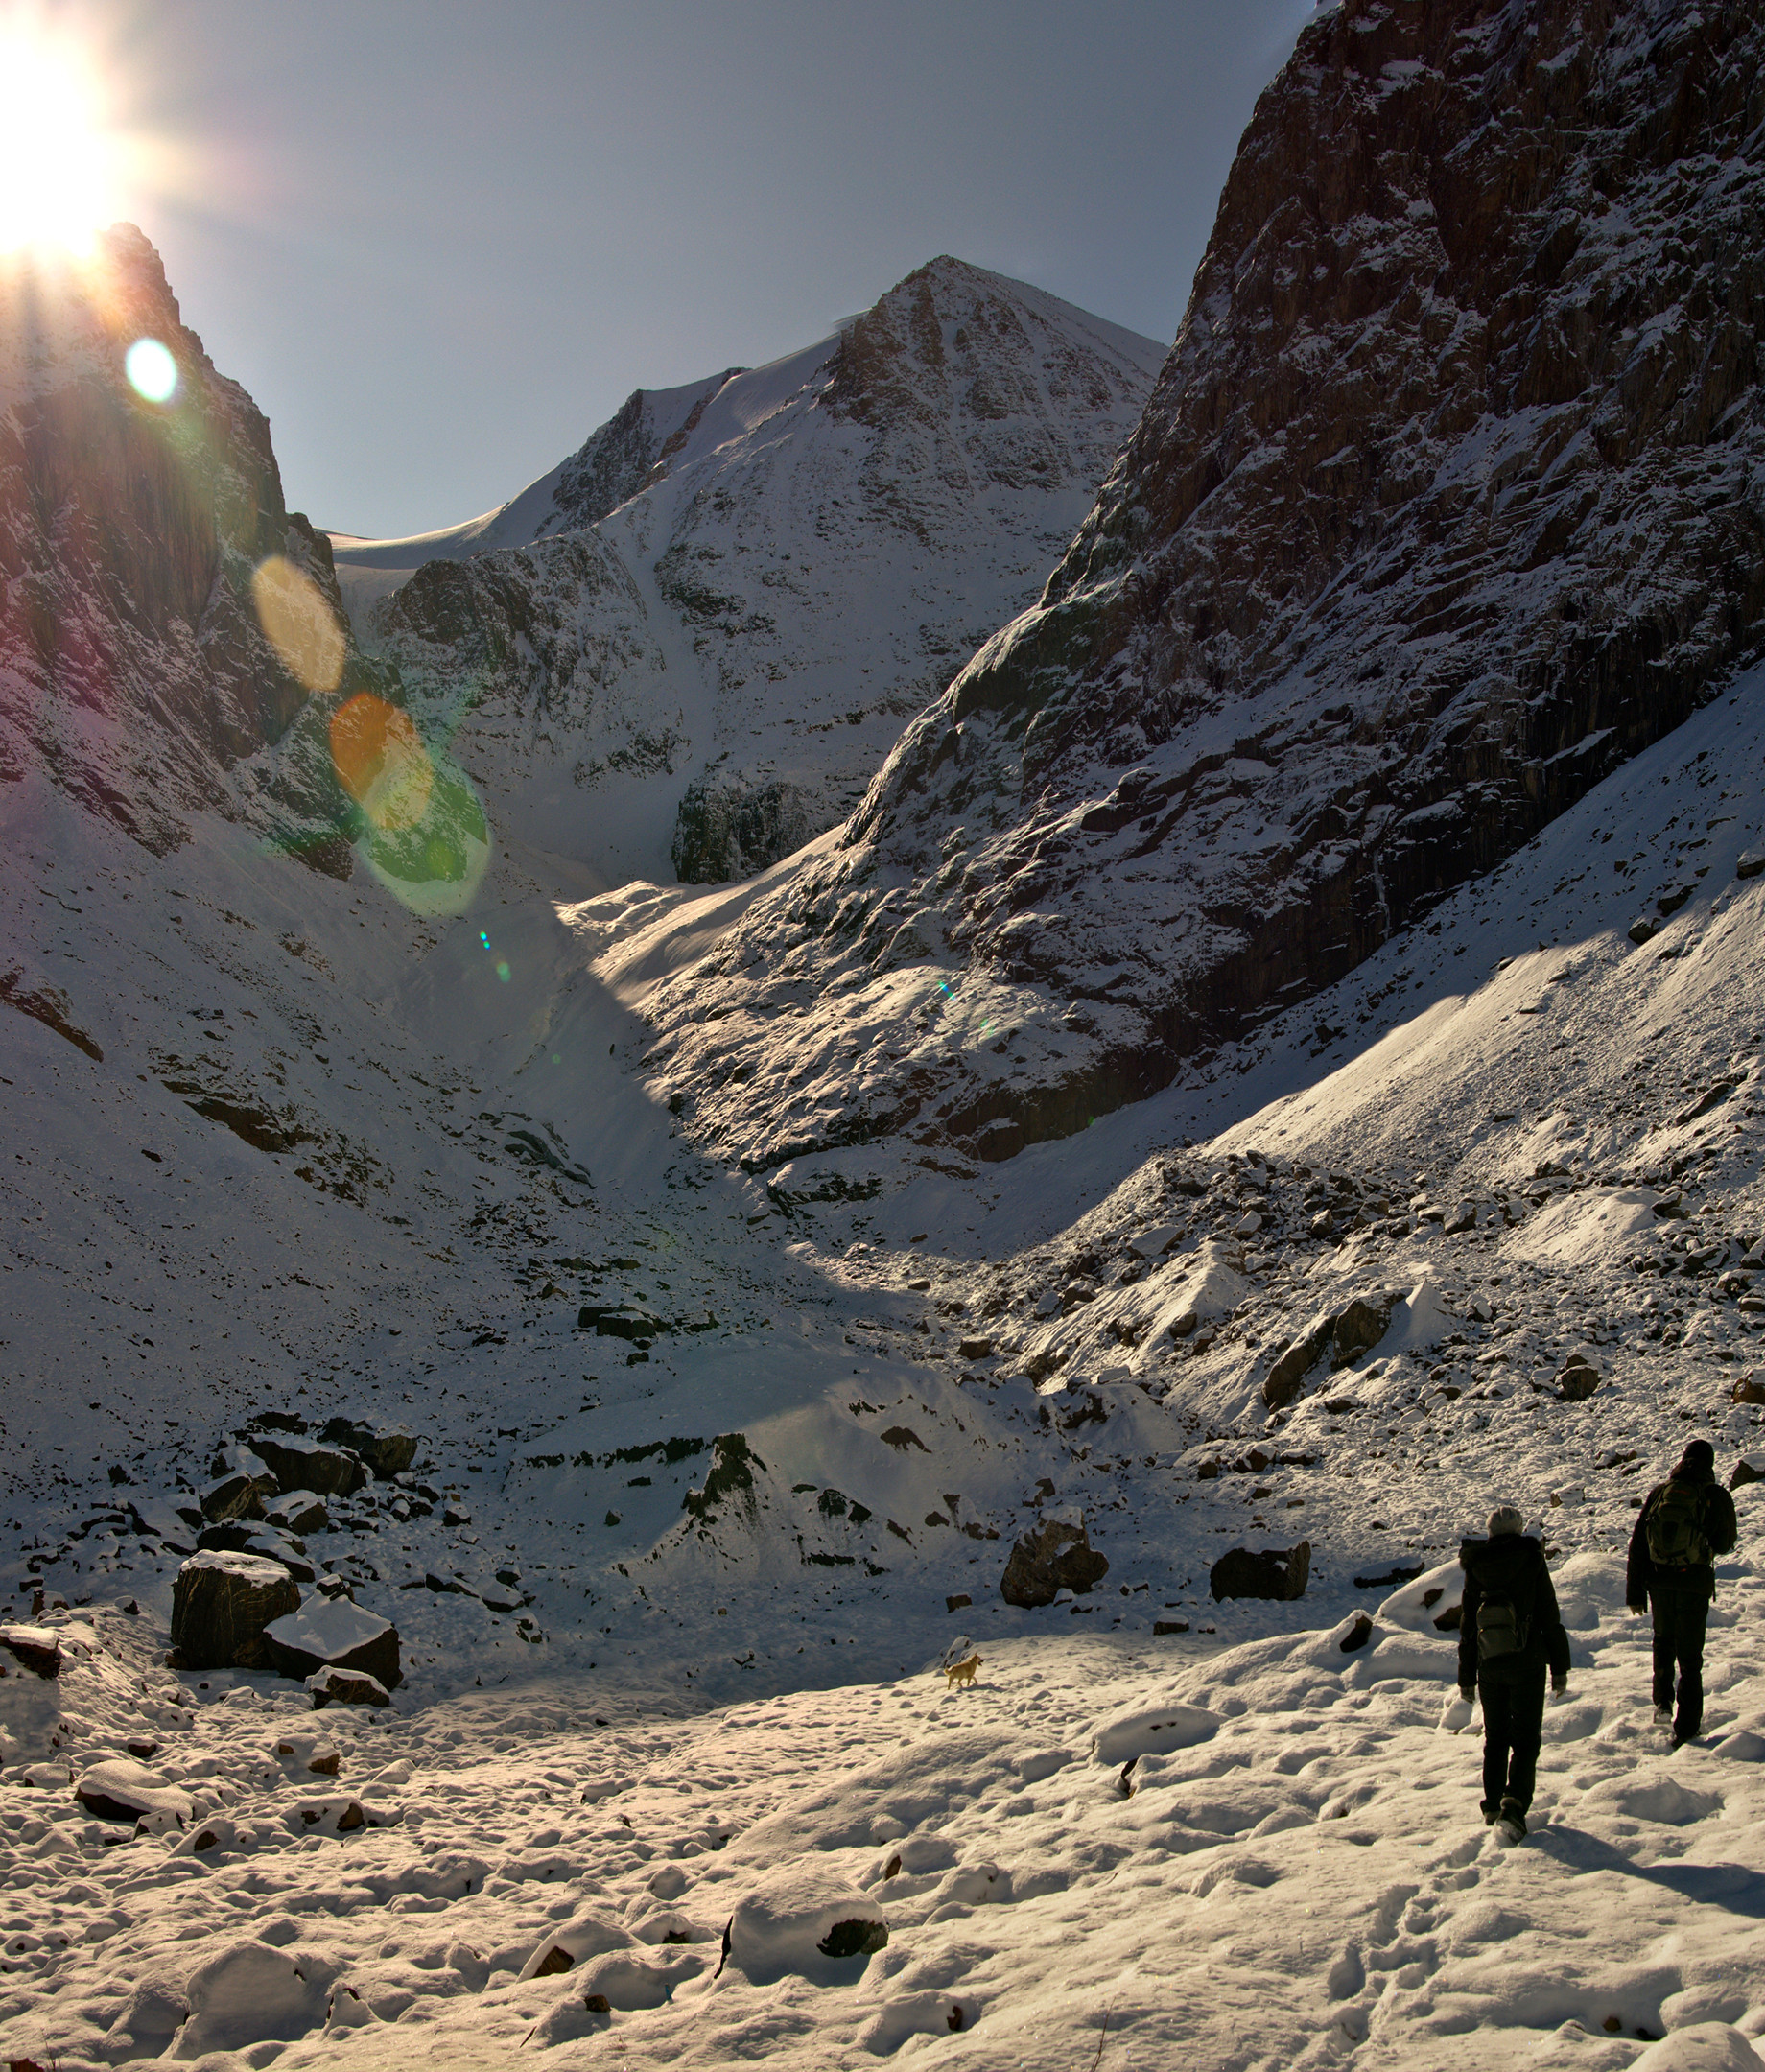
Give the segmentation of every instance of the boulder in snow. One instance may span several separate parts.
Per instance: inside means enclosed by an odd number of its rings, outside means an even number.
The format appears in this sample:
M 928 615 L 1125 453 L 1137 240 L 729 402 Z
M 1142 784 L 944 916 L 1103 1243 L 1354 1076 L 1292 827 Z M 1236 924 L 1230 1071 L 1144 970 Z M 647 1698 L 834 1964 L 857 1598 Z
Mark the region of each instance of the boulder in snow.
M 1212 1566 L 1209 1582 L 1214 1599 L 1256 1598 L 1287 1601 L 1303 1597 L 1308 1579 L 1311 1550 L 1309 1541 L 1303 1541 L 1290 1549 L 1253 1550 L 1241 1547 L 1231 1549 Z
M 1570 1355 L 1558 1377 L 1558 1394 L 1561 1401 L 1574 1402 L 1586 1401 L 1598 1388 L 1601 1377 L 1599 1372 L 1584 1354 L 1576 1354 Z
M 212 2051 L 238 2051 L 266 2040 L 287 2041 L 301 2037 L 324 2018 L 325 1996 L 288 1952 L 255 1941 L 236 1942 L 199 1966 L 186 1983 L 185 1994 L 191 2011 L 171 2053 L 179 2060 L 193 2060 Z
M 357 1454 L 378 1479 L 389 1480 L 412 1468 L 419 1439 L 401 1426 L 370 1420 L 333 1417 L 319 1433 L 322 1444 L 347 1448 Z
M 45 1681 L 58 1679 L 62 1664 L 59 1635 L 55 1628 L 19 1624 L 0 1625 L 0 1645 L 19 1667 Z
M 234 1470 L 206 1484 L 199 1492 L 199 1499 L 203 1515 L 211 1523 L 218 1524 L 236 1519 L 260 1519 L 264 1511 L 264 1495 L 256 1477 Z
M 725 1933 L 726 1958 L 757 1983 L 769 1982 L 789 1973 L 821 1974 L 827 1964 L 863 1958 L 885 1946 L 890 1935 L 881 1904 L 831 1872 L 803 1861 L 778 1871 L 738 1904 Z
M 200 1552 L 181 1564 L 174 1588 L 171 1639 L 179 1665 L 187 1669 L 265 1666 L 268 1659 L 263 1633 L 271 1622 L 298 1609 L 301 1593 L 284 1567 L 261 1557 L 240 1552 Z
M 347 1600 L 318 1598 L 294 1608 L 266 1626 L 264 1636 L 270 1660 L 284 1675 L 305 1680 L 329 1666 L 366 1673 L 389 1692 L 402 1682 L 397 1630 L 389 1621 Z
M 363 1487 L 368 1479 L 367 1470 L 359 1454 L 342 1448 L 290 1435 L 263 1436 L 258 1439 L 257 1449 L 276 1477 L 281 1491 L 306 1490 L 326 1495 L 350 1495 Z
M 296 1490 L 278 1496 L 266 1504 L 264 1523 L 271 1528 L 297 1535 L 326 1530 L 329 1524 L 328 1511 L 323 1497 L 313 1492 Z
M 1091 1547 L 1085 1527 L 1050 1519 L 1017 1542 L 1007 1562 L 1000 1583 L 1001 1595 L 1007 1603 L 1029 1609 L 1051 1603 L 1064 1587 L 1078 1595 L 1089 1591 L 1108 1572 L 1108 1559 Z
M 306 1678 L 306 1684 L 315 1710 L 331 1705 L 366 1706 L 384 1708 L 391 1704 L 389 1693 L 377 1678 L 361 1669 L 348 1669 L 333 1664 L 328 1664 Z
M 1765 2062 L 1742 2031 L 1723 2021 L 1697 2023 L 1672 2032 L 1631 2060 L 1631 2072 L 1760 2072 Z
M 1098 1763 L 1113 1766 L 1153 1754 L 1163 1754 L 1195 1746 L 1213 1738 L 1222 1724 L 1220 1716 L 1203 1707 L 1169 1702 L 1158 1707 L 1126 1708 L 1109 1716 L 1098 1726 L 1093 1742 L 1092 1758 Z
M 1729 1479 L 1728 1487 L 1731 1492 L 1755 1483 L 1765 1482 L 1765 1456 L 1752 1457 L 1743 1456 L 1738 1458 Z
M 602 1913 L 591 1910 L 578 1914 L 550 1932 L 533 1950 L 519 1974 L 522 1981 L 545 1977 L 574 1969 L 577 1966 L 605 1953 L 637 1949 L 636 1939 L 623 1926 Z
M 187 1793 L 162 1779 L 139 1762 L 120 1758 L 99 1762 L 82 1771 L 75 1786 L 75 1797 L 89 1813 L 102 1820 L 133 1824 L 152 1813 L 171 1814 L 180 1825 L 192 1817 L 194 1803 Z

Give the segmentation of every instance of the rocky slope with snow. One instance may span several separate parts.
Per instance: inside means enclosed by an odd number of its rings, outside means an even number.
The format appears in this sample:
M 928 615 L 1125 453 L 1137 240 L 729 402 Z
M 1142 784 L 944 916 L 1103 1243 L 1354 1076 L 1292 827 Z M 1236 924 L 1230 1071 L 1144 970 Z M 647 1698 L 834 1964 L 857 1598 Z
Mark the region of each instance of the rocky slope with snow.
M 12 257 L 0 268 L 0 784 L 16 787 L 29 771 L 46 770 L 59 789 L 157 850 L 178 845 L 194 810 L 241 811 L 237 765 L 285 737 L 309 693 L 265 636 L 252 601 L 252 575 L 274 556 L 338 608 L 328 543 L 286 505 L 266 420 L 237 384 L 219 374 L 179 315 L 157 255 L 137 230 L 120 224 L 102 240 L 90 263 Z M 144 338 L 169 350 L 178 385 L 163 401 L 135 392 L 124 371 L 129 348 Z M 295 758 L 284 778 L 301 815 L 323 810 Z
M 764 1168 L 807 1148 L 902 1131 L 998 1159 L 1147 1094 L 1279 1008 L 1334 980 L 1712 695 L 1765 637 L 1765 406 L 1759 357 L 1765 300 L 1764 28 L 1755 11 L 1542 1 L 1487 10 L 1335 7 L 1310 25 L 1247 130 L 1177 343 L 1140 428 L 1036 607 L 998 634 L 906 734 L 836 846 L 778 888 L 663 1005 L 671 1085 L 704 1138 Z M 812 1012 L 832 992 L 877 1014 L 895 996 L 958 1001 L 946 1048 L 906 1070 L 875 1052 L 771 1072 L 743 1062 L 755 1021 Z
M 654 396 L 642 390 L 569 461 L 486 520 L 412 541 L 335 543 L 358 633 L 394 669 L 430 739 L 449 739 L 482 789 L 494 821 L 509 838 L 586 867 L 603 887 L 637 879 L 704 883 L 750 877 L 850 813 L 909 718 L 935 699 L 979 640 L 1033 599 L 1141 412 L 1164 348 L 1026 286 L 944 257 L 916 271 L 836 335 L 771 365 Z

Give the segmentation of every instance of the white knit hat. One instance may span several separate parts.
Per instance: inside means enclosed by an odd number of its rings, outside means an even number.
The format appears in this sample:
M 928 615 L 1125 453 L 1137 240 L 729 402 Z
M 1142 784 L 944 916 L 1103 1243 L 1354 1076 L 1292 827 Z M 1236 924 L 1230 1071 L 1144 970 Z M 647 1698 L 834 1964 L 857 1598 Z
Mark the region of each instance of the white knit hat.
M 1517 1507 L 1506 1503 L 1496 1506 L 1488 1518 L 1488 1534 L 1490 1538 L 1507 1535 L 1517 1535 L 1522 1532 L 1524 1524 L 1523 1515 Z

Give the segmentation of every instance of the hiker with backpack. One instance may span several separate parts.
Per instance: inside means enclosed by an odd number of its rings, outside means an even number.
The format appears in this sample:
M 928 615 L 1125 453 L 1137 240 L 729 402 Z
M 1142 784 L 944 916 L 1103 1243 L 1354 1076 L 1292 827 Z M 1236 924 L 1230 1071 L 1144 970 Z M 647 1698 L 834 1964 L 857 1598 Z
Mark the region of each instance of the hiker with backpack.
M 1670 1728 L 1674 1750 L 1700 1734 L 1703 1718 L 1703 1656 L 1708 1612 L 1714 1589 L 1714 1558 L 1733 1550 L 1739 1537 L 1733 1497 L 1715 1481 L 1713 1446 L 1702 1438 L 1692 1440 L 1667 1481 L 1652 1489 L 1639 1513 L 1629 1546 L 1626 1597 L 1632 1612 L 1653 1613 L 1653 1696 L 1657 1725 Z
M 1469 1537 L 1461 1543 L 1460 1562 L 1465 1576 L 1459 1634 L 1458 1689 L 1466 1703 L 1480 1695 L 1484 1719 L 1482 1810 L 1486 1825 L 1499 1825 L 1506 1840 L 1517 1842 L 1524 1838 L 1541 1741 L 1546 1674 L 1556 1694 L 1565 1691 L 1570 1664 L 1568 1641 L 1540 1539 L 1524 1534 L 1522 1513 L 1504 1503 L 1490 1513 L 1487 1539 Z

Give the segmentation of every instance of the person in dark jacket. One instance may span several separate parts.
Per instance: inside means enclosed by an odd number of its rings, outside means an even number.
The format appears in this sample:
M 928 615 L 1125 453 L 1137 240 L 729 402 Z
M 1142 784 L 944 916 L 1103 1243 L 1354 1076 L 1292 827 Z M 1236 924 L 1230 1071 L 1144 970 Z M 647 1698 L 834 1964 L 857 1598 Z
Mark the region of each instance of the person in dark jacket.
M 1556 1693 L 1565 1691 L 1570 1663 L 1568 1643 L 1541 1542 L 1523 1534 L 1521 1513 L 1504 1504 L 1490 1514 L 1487 1539 L 1467 1538 L 1459 1557 L 1465 1576 L 1459 1635 L 1459 1689 L 1466 1701 L 1481 1696 L 1484 1723 L 1482 1810 L 1486 1825 L 1499 1825 L 1511 1841 L 1524 1837 L 1541 1740 L 1546 1673 Z
M 1637 1518 L 1629 1547 L 1626 1597 L 1633 1613 L 1653 1613 L 1653 1695 L 1657 1722 L 1670 1727 L 1675 1750 L 1700 1734 L 1703 1717 L 1703 1659 L 1708 1612 L 1714 1589 L 1714 1559 L 1737 1545 L 1737 1519 L 1732 1497 L 1715 1482 L 1713 1447 L 1705 1439 L 1693 1439 L 1667 1481 L 1652 1489 Z

